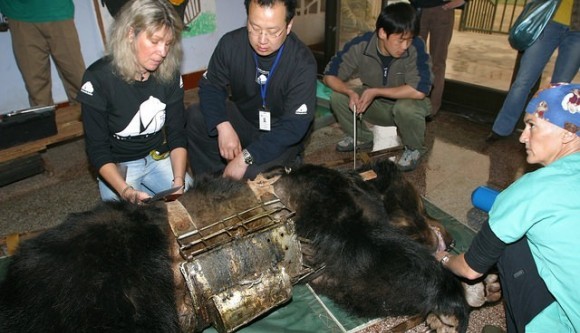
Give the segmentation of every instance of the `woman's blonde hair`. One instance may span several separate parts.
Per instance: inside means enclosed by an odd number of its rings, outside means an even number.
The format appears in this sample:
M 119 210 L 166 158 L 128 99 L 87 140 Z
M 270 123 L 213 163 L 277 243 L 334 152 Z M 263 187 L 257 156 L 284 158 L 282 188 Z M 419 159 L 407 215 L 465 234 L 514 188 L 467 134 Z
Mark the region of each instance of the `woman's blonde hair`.
M 174 77 L 175 73 L 179 72 L 182 58 L 181 33 L 183 29 L 183 22 L 171 4 L 166 0 L 132 0 L 123 6 L 112 25 L 108 45 L 108 52 L 117 75 L 130 84 L 135 81 L 135 76 L 139 71 L 139 65 L 137 61 L 134 44 L 129 37 L 131 30 L 136 37 L 140 32 L 145 32 L 149 38 L 156 32 L 166 27 L 173 35 L 173 42 L 164 60 L 152 75 L 162 82 L 170 82 Z

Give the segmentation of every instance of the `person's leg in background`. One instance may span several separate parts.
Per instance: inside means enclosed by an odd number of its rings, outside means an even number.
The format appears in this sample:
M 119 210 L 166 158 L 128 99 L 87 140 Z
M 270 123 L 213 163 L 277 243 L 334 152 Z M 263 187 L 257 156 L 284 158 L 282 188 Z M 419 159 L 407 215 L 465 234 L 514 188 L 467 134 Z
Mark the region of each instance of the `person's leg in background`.
M 348 137 L 353 138 L 353 112 L 349 106 L 349 100 L 348 96 L 332 91 L 330 98 L 330 103 L 331 109 L 342 129 Z M 363 122 L 357 120 L 357 140 L 360 144 L 372 146 L 373 134 Z M 352 151 L 352 149 L 341 149 L 341 143 L 346 140 L 343 140 L 338 143 L 337 150 L 342 151 Z M 362 93 L 362 86 L 357 92 Z M 362 118 L 366 119 L 366 115 L 364 113 Z M 372 104 L 368 107 L 371 108 Z
M 541 75 L 544 68 L 552 55 L 563 39 L 566 32 L 566 26 L 557 23 L 549 22 L 544 31 L 536 42 L 526 50 L 521 58 L 520 66 L 515 79 L 510 89 L 501 109 L 495 119 L 492 129 L 492 135 L 509 136 L 513 131 L 522 113 L 531 90 L 534 85 Z
M 187 148 L 188 152 L 188 160 L 194 177 L 201 174 L 208 173 L 214 173 L 224 169 L 225 164 L 222 160 L 219 150 L 217 136 L 209 136 L 206 127 L 203 115 L 200 108 L 199 104 L 192 104 L 186 111 L 187 122 L 186 129 L 188 144 Z
M 574 78 L 580 69 L 580 31 L 571 31 L 568 27 L 558 48 L 558 53 L 550 83 L 559 83 L 563 82 L 570 83 Z
M 218 137 L 208 135 L 203 115 L 198 104 L 194 104 L 186 110 L 188 120 L 186 128 L 188 143 L 188 160 L 194 176 L 207 173 L 212 174 L 223 171 L 228 162 L 219 154 Z M 261 132 L 245 119 L 238 110 L 234 103 L 226 101 L 227 114 L 227 118 L 236 132 L 243 149 L 259 138 Z M 297 146 L 290 149 L 278 159 L 271 162 L 283 165 L 287 157 L 285 154 L 293 154 L 294 157 L 302 151 Z M 258 173 L 262 171 L 259 165 L 254 165 L 248 168 L 245 177 L 252 178 Z
M 425 136 L 426 122 L 425 117 L 429 114 L 431 107 L 429 97 L 422 100 L 408 99 L 400 99 L 394 102 L 379 99 L 374 101 L 363 116 L 363 120 L 372 124 L 383 126 L 396 126 L 397 130 L 402 142 L 405 146 L 405 150 L 397 162 L 399 169 L 403 171 L 411 171 L 415 169 L 427 151 L 425 144 Z
M 52 92 L 51 71 L 49 54 L 50 54 L 49 46 L 43 35 L 39 25 L 10 19 L 9 23 L 12 40 L 13 53 L 25 84 L 26 89 L 28 93 L 30 106 L 38 106 L 53 105 Z
M 430 94 L 431 104 L 431 117 L 436 116 L 440 109 L 442 102 L 442 97 L 444 88 L 445 80 L 446 63 L 449 45 L 452 39 L 454 23 L 454 10 L 444 10 L 441 6 L 430 8 L 422 8 L 421 13 L 420 30 L 419 34 L 428 44 L 429 53 L 432 61 L 434 78 L 432 90 Z
M 431 108 L 429 97 L 422 100 L 408 99 L 398 100 L 395 104 L 392 111 L 395 125 L 403 143 L 409 150 L 418 150 L 422 156 L 428 151 L 425 145 L 425 131 L 426 127 L 425 118 L 429 113 Z
M 391 101 L 383 100 L 379 99 L 375 99 L 369 106 L 366 112 L 362 116 L 362 126 L 357 127 L 357 137 L 361 138 L 360 132 L 361 127 L 368 130 L 371 135 L 371 141 L 373 141 L 373 133 L 367 127 L 366 123 L 374 125 L 383 126 L 396 126 L 395 121 L 393 115 L 393 110 L 395 103 Z M 352 125 L 352 123 L 352 112 L 350 121 Z
M 527 324 L 544 309 L 556 300 L 548 290 L 544 281 L 540 276 L 533 257 L 530 250 L 527 238 L 525 237 L 516 242 L 508 245 L 505 249 L 497 264 L 499 272 L 506 314 L 507 332 L 524 332 Z
M 51 55 L 59 74 L 67 95 L 69 102 L 74 103 L 81 86 L 83 74 L 86 68 L 81 51 L 79 39 L 74 20 L 65 20 L 41 24 L 45 35 L 50 47 Z
M 146 163 L 143 176 L 141 180 L 141 185 L 154 194 L 156 194 L 172 187 L 174 177 L 171 162 L 171 158 L 169 157 L 159 160 L 154 160 L 151 156 L 147 156 Z M 187 191 L 193 184 L 192 178 L 186 172 L 184 183 L 184 191 Z

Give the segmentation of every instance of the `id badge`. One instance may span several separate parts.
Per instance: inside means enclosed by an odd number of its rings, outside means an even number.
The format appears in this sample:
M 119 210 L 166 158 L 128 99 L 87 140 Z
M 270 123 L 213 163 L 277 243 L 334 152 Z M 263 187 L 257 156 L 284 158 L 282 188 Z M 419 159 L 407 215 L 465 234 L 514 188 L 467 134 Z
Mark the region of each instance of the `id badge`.
M 270 131 L 271 127 L 270 117 L 270 113 L 268 109 L 266 108 L 260 108 L 259 111 L 259 129 L 263 131 Z

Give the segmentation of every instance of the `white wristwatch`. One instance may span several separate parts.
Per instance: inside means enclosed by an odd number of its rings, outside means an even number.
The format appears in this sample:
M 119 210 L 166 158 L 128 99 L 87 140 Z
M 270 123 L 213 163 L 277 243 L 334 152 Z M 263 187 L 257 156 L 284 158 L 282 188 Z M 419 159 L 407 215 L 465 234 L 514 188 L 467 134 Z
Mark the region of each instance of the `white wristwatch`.
M 441 265 L 445 266 L 448 263 L 450 259 L 450 255 L 448 254 L 447 254 L 443 256 L 440 260 Z

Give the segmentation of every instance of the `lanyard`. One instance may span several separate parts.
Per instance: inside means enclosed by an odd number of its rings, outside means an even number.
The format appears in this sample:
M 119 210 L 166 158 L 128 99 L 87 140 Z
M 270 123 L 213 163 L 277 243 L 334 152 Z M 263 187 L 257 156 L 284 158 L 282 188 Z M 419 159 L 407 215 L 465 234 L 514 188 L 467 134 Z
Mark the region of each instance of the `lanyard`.
M 282 45 L 278 52 L 278 53 L 274 62 L 271 69 L 270 69 L 267 80 L 264 84 L 260 83 L 260 89 L 263 107 L 265 110 L 266 108 L 266 100 L 267 88 L 269 83 L 278 64 L 285 45 Z M 258 62 L 258 57 L 256 53 L 256 52 L 253 53 L 256 67 L 256 71 L 258 71 L 259 67 Z

